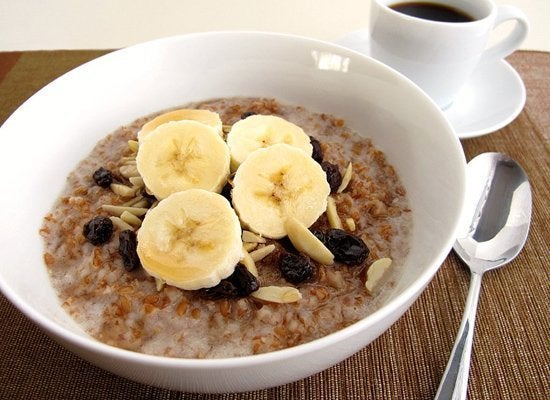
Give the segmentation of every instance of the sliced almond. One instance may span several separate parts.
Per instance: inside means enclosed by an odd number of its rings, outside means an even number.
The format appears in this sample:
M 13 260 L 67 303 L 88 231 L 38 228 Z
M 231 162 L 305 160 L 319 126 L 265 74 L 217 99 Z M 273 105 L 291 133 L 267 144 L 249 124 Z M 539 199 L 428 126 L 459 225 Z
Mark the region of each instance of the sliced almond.
M 337 190 L 337 193 L 342 193 L 347 187 L 351 179 L 352 175 L 352 164 L 350 161 L 344 173 L 341 184 Z
M 297 288 L 291 287 L 265 286 L 266 287 L 261 287 L 256 291 L 251 294 L 252 297 L 262 300 L 270 302 L 279 303 L 290 303 L 299 301 L 303 297 Z
M 142 177 L 139 176 L 129 177 L 130 184 L 131 182 L 133 186 L 137 188 L 140 188 L 144 187 L 144 182 Z
M 319 263 L 326 265 L 332 265 L 334 262 L 334 256 L 318 238 L 305 226 L 301 222 L 291 216 L 285 222 L 285 226 L 289 239 L 297 250 L 307 255 Z
M 106 205 L 102 205 L 101 208 L 106 211 L 115 216 L 120 217 L 124 211 L 127 211 L 139 217 L 145 215 L 149 209 L 141 207 L 124 206 Z
M 345 281 L 343 277 L 341 272 L 330 268 L 326 268 L 326 277 L 328 282 L 330 286 L 339 289 L 341 289 L 345 287 Z
M 275 250 L 275 245 L 271 244 L 270 245 L 261 247 L 255 250 L 250 253 L 250 257 L 255 261 L 253 262 L 258 262 L 270 254 Z
M 155 277 L 156 290 L 159 292 L 163 289 L 165 285 L 165 281 L 162 279 Z
M 356 230 L 356 226 L 355 222 L 353 218 L 346 218 L 345 221 L 346 225 L 350 231 L 354 231 Z
M 248 252 L 250 253 L 252 251 L 258 246 L 258 243 L 246 242 L 243 243 L 243 248 Z
M 229 132 L 231 129 L 232 125 L 225 124 L 223 125 L 222 126 L 222 130 L 224 134 L 230 133 Z
M 243 245 L 243 257 L 240 261 L 248 270 L 251 274 L 258 278 L 258 272 L 254 261 L 248 252 Z
M 122 184 L 114 183 L 110 183 L 110 188 L 113 192 L 122 197 L 127 198 L 135 196 L 136 190 L 136 189 Z
M 367 279 L 365 283 L 365 287 L 370 294 L 374 294 L 376 290 L 383 282 L 386 274 L 390 267 L 392 263 L 392 258 L 381 258 L 372 263 L 367 272 Z
M 133 152 L 137 152 L 139 148 L 139 143 L 135 140 L 129 140 L 128 142 L 128 146 L 131 151 Z
M 242 240 L 243 242 L 254 243 L 266 243 L 266 239 L 258 235 L 257 234 L 247 230 L 243 230 L 242 235 Z
M 135 207 L 133 208 L 148 208 L 149 206 L 149 201 L 146 199 L 143 198 L 131 206 Z M 151 207 L 149 208 L 152 208 L 152 204 Z
M 143 196 L 139 195 L 121 204 L 120 206 L 128 207 L 132 206 L 135 207 L 135 204 L 139 203 L 143 198 Z
M 134 228 L 131 225 L 124 221 L 120 218 L 115 216 L 111 216 L 110 219 L 113 223 L 113 225 L 117 227 L 120 231 L 127 230 L 132 230 L 133 232 Z
M 120 218 L 125 222 L 131 225 L 136 228 L 140 226 L 142 222 L 140 218 L 139 218 L 133 214 L 127 211 L 125 211 L 121 214 Z
M 340 218 L 337 211 L 336 203 L 333 197 L 329 196 L 327 199 L 327 207 L 326 212 L 329 223 L 329 225 L 333 228 L 339 229 L 343 229 L 343 226 Z
M 122 165 L 119 169 L 120 174 L 124 177 L 127 178 L 133 177 L 140 176 L 140 175 L 137 169 L 136 165 Z

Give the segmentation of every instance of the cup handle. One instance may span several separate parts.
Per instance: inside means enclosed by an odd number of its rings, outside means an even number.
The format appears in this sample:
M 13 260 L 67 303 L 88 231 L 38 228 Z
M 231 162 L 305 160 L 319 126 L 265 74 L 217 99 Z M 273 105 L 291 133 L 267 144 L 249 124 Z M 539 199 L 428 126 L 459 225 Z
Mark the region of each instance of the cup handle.
M 516 20 L 517 24 L 510 33 L 506 37 L 496 44 L 489 48 L 484 52 L 480 61 L 483 62 L 493 61 L 505 58 L 512 53 L 519 47 L 526 37 L 529 29 L 529 23 L 526 15 L 521 10 L 516 7 L 507 5 L 498 6 L 497 14 L 493 28 L 506 21 L 512 20 Z

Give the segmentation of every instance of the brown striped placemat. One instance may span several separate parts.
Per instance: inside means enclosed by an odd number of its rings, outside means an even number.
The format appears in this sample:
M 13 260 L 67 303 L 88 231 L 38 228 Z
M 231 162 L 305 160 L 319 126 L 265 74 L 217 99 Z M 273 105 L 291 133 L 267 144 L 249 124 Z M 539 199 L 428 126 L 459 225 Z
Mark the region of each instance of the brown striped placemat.
M 316 375 L 287 385 L 249 393 L 212 395 L 181 393 L 144 385 L 121 378 L 87 363 L 55 343 L 0 295 L 0 399 L 251 399 L 433 399 L 446 364 L 459 324 L 469 284 L 468 270 L 451 254 L 426 290 L 408 312 L 384 334 L 357 354 L 337 365 Z M 549 305 L 550 213 L 550 53 L 520 51 L 507 58 L 524 79 L 527 90 L 526 108 L 510 125 L 490 135 L 462 141 L 468 159 L 482 152 L 495 151 L 507 153 L 521 163 L 530 178 L 533 190 L 533 218 L 530 236 L 523 252 L 508 267 L 485 274 L 478 311 L 468 395 L 470 399 L 550 399 L 550 309 Z M 0 124 L 4 121 L 20 104 L 54 78 L 79 65 L 108 51 L 0 52 Z M 0 263 L 1 268 L 11 267 Z

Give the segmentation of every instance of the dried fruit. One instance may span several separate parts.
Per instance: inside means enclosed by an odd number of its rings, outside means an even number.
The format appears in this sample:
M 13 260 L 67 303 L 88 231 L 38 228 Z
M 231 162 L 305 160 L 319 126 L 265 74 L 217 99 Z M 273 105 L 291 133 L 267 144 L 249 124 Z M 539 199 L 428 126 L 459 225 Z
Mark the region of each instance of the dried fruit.
M 369 249 L 362 239 L 341 229 L 330 229 L 325 232 L 315 231 L 314 234 L 334 255 L 334 260 L 349 265 L 358 265 L 364 262 L 367 258 L 369 254 Z
M 259 283 L 255 276 L 244 266 L 239 264 L 236 267 L 234 272 L 228 279 L 237 287 L 239 296 L 247 296 L 251 293 L 259 288 Z
M 323 161 L 321 164 L 322 169 L 325 171 L 327 179 L 331 189 L 331 193 L 336 192 L 340 186 L 342 182 L 342 176 L 338 167 L 338 166 L 327 161 Z
M 96 216 L 85 224 L 83 228 L 83 234 L 86 239 L 94 245 L 100 245 L 106 243 L 111 238 L 113 230 L 113 224 L 111 220 L 107 217 L 101 216 Z
M 289 282 L 294 284 L 298 284 L 307 280 L 313 277 L 314 269 L 308 258 L 300 254 L 284 253 L 279 259 L 279 268 L 284 278 Z
M 232 202 L 232 198 L 231 193 L 233 187 L 232 186 L 229 182 L 227 182 L 222 189 L 220 194 L 227 199 L 230 203 Z
M 125 230 L 119 233 L 119 253 L 121 256 L 123 261 L 124 267 L 127 271 L 131 271 L 140 266 L 140 261 L 136 251 L 137 245 L 137 238 L 135 232 L 132 230 Z
M 219 284 L 213 287 L 209 288 L 200 289 L 199 293 L 202 298 L 212 300 L 218 300 L 220 299 L 238 297 L 238 291 L 234 284 L 228 280 L 222 280 Z
M 157 199 L 153 194 L 149 193 L 146 187 L 143 187 L 140 192 L 141 195 L 145 198 L 151 201 L 152 202 L 156 201 Z
M 239 264 L 236 267 L 232 275 L 227 278 L 222 280 L 219 284 L 210 288 L 199 289 L 199 293 L 202 298 L 214 300 L 228 298 L 234 298 L 247 296 L 259 288 L 259 281 L 249 272 L 247 268 Z
M 93 173 L 93 179 L 98 186 L 105 188 L 109 187 L 113 181 L 113 175 L 111 171 L 105 168 L 101 167 Z
M 310 136 L 310 141 L 312 145 L 313 149 L 312 156 L 313 159 L 320 164 L 323 162 L 323 153 L 321 144 L 317 139 L 312 136 Z
M 256 112 L 252 111 L 248 111 L 241 114 L 241 119 L 245 119 L 250 116 L 258 114 Z

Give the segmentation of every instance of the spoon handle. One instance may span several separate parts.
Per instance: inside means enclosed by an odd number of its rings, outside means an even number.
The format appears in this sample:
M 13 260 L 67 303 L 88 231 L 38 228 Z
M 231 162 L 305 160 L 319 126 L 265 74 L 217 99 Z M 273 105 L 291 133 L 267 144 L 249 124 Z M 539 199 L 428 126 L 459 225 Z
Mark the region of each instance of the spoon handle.
M 442 400 L 446 399 L 461 400 L 465 399 L 467 391 L 471 352 L 473 340 L 475 320 L 476 313 L 481 284 L 482 274 L 472 272 L 471 276 L 470 285 L 463 316 L 454 346 L 436 395 L 434 400 Z

